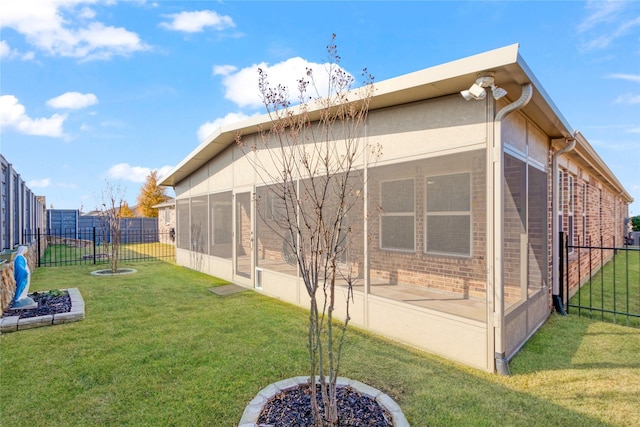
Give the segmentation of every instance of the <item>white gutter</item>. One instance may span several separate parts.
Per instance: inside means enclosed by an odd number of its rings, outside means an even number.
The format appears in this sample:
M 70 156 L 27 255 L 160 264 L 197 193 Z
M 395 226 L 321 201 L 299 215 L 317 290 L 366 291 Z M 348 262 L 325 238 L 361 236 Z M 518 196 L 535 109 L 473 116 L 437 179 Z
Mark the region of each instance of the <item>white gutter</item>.
M 521 86 L 522 90 L 521 96 L 516 101 L 503 107 L 495 116 L 493 120 L 493 135 L 489 139 L 488 172 L 489 176 L 488 183 L 488 194 L 489 206 L 487 235 L 493 237 L 487 240 L 487 253 L 489 265 L 488 274 L 488 289 L 493 288 L 493 316 L 490 322 L 494 329 L 493 344 L 495 368 L 500 375 L 510 375 L 506 353 L 506 343 L 504 293 L 504 249 L 503 244 L 504 226 L 503 222 L 504 210 L 503 194 L 504 190 L 504 171 L 503 156 L 504 150 L 501 133 L 502 120 L 509 114 L 526 106 L 533 97 L 533 86 L 530 82 Z
M 552 281 L 552 296 L 555 309 L 560 313 L 565 315 L 562 302 L 559 295 L 559 274 L 560 269 L 559 262 L 559 257 L 560 251 L 558 237 L 560 230 L 560 224 L 558 218 L 558 205 L 559 185 L 563 185 L 559 181 L 559 171 L 558 164 L 560 156 L 575 149 L 576 141 L 575 137 L 579 131 L 574 131 L 574 137 L 568 140 L 568 144 L 556 152 L 552 157 L 552 210 L 553 214 L 552 219 L 552 260 L 553 264 Z

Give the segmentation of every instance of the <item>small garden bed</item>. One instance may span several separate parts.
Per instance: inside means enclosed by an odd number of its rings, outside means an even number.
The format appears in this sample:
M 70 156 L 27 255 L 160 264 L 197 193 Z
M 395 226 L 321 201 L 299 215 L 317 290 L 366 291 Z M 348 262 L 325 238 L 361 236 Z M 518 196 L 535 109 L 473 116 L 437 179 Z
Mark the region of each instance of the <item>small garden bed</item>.
M 37 308 L 29 309 L 13 309 L 9 308 L 1 317 L 7 317 L 16 316 L 22 319 L 70 312 L 71 310 L 71 299 L 67 290 L 50 290 L 46 291 L 35 292 L 29 295 L 37 304 Z
M 28 295 L 38 303 L 38 307 L 33 309 L 19 310 L 10 309 L 5 312 L 0 319 L 0 332 L 4 333 L 58 324 L 78 321 L 85 318 L 84 302 L 77 287 L 65 290 L 55 290 L 36 292 Z

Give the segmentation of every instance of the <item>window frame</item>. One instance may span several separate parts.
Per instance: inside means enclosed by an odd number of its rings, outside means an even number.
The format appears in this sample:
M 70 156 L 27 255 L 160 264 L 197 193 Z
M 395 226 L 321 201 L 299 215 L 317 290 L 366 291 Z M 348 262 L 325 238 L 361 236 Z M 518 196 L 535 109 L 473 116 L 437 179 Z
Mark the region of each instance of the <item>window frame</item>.
M 574 252 L 576 243 L 575 240 L 575 216 L 574 218 L 575 205 L 574 176 L 566 171 L 567 181 L 567 210 L 566 214 L 567 216 L 567 238 L 570 246 L 569 253 Z
M 384 206 L 383 199 L 383 185 L 390 182 L 411 181 L 413 188 L 413 211 L 409 212 L 397 211 L 386 212 L 381 209 L 379 223 L 379 243 L 378 245 L 380 250 L 404 252 L 409 253 L 416 253 L 416 191 L 415 185 L 416 181 L 415 177 L 409 177 L 407 178 L 402 178 L 381 180 L 379 186 L 379 193 L 380 207 Z M 413 217 L 413 247 L 409 248 L 387 247 L 383 246 L 383 236 L 384 234 L 383 219 L 389 217 Z
M 425 176 L 424 181 L 425 184 L 424 197 L 424 253 L 428 255 L 446 256 L 460 258 L 473 258 L 473 211 L 472 207 L 473 203 L 473 174 L 471 170 L 462 170 L 451 173 L 445 173 L 429 175 Z M 468 211 L 439 211 L 430 213 L 428 203 L 428 183 L 430 178 L 448 176 L 454 176 L 456 175 L 467 175 L 468 180 L 469 202 Z M 449 252 L 429 249 L 428 221 L 430 217 L 457 216 L 468 216 L 469 220 L 468 252 L 464 253 L 456 252 Z
M 582 238 L 583 236 L 582 246 L 587 246 L 587 224 L 588 218 L 587 214 L 588 192 L 588 186 L 586 182 L 582 182 L 582 193 L 583 191 L 582 198 Z

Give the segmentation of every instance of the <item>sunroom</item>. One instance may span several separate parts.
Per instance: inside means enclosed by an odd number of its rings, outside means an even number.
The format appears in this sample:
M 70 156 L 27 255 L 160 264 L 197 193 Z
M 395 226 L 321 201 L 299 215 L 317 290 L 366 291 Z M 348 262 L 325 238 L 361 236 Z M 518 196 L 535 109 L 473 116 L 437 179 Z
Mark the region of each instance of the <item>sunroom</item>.
M 344 226 L 350 241 L 339 262 L 353 279 L 353 295 L 350 310 L 351 324 L 488 372 L 508 370 L 507 362 L 550 314 L 552 152 L 572 138 L 573 133 L 519 55 L 517 44 L 381 82 L 376 84 L 365 128 L 360 136 L 364 147 L 380 147 L 380 155 L 374 161 L 365 155 L 354 168 L 362 188 Z M 290 244 L 277 226 L 288 210 L 270 190 L 270 184 L 254 167 L 255 157 L 278 155 L 269 149 L 247 152 L 235 142 L 239 133 L 249 145 L 258 143 L 260 129 L 270 125 L 267 117 L 263 116 L 220 128 L 171 171 L 161 184 L 176 188 L 177 262 L 304 307 L 308 300 Z M 459 93 L 479 82 L 486 96 L 468 100 Z M 305 176 L 291 185 L 305 186 Z

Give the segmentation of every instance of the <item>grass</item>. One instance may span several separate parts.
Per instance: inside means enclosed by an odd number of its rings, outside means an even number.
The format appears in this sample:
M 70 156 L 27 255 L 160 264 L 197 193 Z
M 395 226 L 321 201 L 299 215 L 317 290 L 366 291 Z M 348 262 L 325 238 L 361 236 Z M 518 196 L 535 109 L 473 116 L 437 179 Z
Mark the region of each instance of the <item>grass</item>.
M 114 425 L 147 426 L 236 426 L 245 407 L 261 388 L 281 379 L 306 374 L 306 311 L 250 291 L 220 298 L 206 289 L 225 282 L 169 263 L 137 263 L 138 274 L 115 277 L 90 277 L 91 266 L 39 268 L 33 273 L 31 291 L 78 286 L 87 306 L 85 321 L 0 335 L 0 413 L 3 425 L 74 426 Z M 483 373 L 351 328 L 341 374 L 362 381 L 386 392 L 399 403 L 412 426 L 554 426 L 559 425 L 620 426 L 637 425 L 640 415 L 640 330 L 573 316 L 553 316 L 513 360 L 511 378 Z
M 52 265 L 72 265 L 80 263 L 89 264 L 94 264 L 93 258 L 88 259 L 84 259 L 83 256 L 92 256 L 94 250 L 92 245 L 85 247 L 74 247 L 62 244 L 52 244 L 47 247 L 44 254 L 41 258 L 43 264 Z M 153 258 L 170 261 L 175 259 L 175 246 L 170 244 L 155 242 L 151 243 L 129 243 L 120 245 L 120 260 L 136 260 Z M 106 254 L 109 250 L 103 245 L 96 247 L 96 254 Z M 106 256 L 103 258 L 98 257 L 95 264 L 109 264 L 109 260 Z
M 640 326 L 640 250 L 620 250 L 614 259 L 610 261 L 588 281 L 581 288 L 570 300 L 570 312 L 596 319 L 623 324 L 636 327 Z M 619 313 L 627 313 L 635 315 L 613 314 L 617 311 Z

